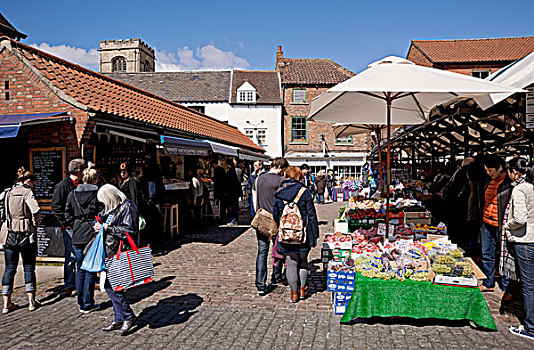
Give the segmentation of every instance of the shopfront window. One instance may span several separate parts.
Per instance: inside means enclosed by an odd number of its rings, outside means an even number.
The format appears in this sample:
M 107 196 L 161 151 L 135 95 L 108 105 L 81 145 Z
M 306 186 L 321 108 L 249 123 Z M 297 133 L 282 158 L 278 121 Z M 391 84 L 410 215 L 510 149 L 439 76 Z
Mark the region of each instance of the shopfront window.
M 333 168 L 336 175 L 338 179 L 342 180 L 353 179 L 357 179 L 357 180 L 361 179 L 361 167 L 359 166 L 334 166 Z

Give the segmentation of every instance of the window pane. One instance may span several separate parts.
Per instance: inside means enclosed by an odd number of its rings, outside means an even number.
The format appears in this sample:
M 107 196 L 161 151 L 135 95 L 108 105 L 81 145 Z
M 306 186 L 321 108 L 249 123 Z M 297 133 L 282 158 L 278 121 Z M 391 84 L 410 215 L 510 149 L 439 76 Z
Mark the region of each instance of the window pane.
M 253 129 L 245 129 L 245 135 L 252 140 L 253 140 L 254 136 L 253 131 Z
M 293 102 L 306 102 L 306 90 L 302 89 L 297 89 L 293 90 Z
M 353 137 L 351 136 L 342 136 L 344 137 L 340 137 L 336 138 L 335 142 L 338 144 L 352 144 L 353 142 Z
M 291 141 L 306 141 L 307 136 L 306 133 L 306 117 L 293 117 L 291 120 L 292 125 L 291 132 L 292 133 L 291 137 Z
M 266 145 L 266 130 L 264 129 L 258 129 L 257 132 L 258 144 L 261 145 Z

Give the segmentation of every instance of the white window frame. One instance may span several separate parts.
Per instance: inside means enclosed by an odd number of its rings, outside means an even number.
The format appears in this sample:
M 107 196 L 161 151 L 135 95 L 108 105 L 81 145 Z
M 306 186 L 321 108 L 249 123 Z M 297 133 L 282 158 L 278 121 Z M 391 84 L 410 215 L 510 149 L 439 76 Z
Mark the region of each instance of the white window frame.
M 256 138 L 258 142 L 258 145 L 262 146 L 266 146 L 267 144 L 267 129 L 263 128 L 261 129 L 257 129 L 256 132 Z M 264 134 L 263 135 L 262 137 L 263 139 L 263 143 L 261 140 L 260 132 Z
M 307 93 L 306 89 L 293 89 L 292 94 L 292 103 L 297 103 L 295 104 L 303 103 L 307 103 L 306 99 L 307 97 Z M 303 96 L 296 98 L 297 92 L 299 93 L 303 93 Z
M 484 79 L 488 76 L 491 75 L 491 71 L 489 70 L 472 70 L 471 74 L 472 76 L 477 78 Z M 480 76 L 484 73 L 486 73 L 488 74 L 484 77 Z

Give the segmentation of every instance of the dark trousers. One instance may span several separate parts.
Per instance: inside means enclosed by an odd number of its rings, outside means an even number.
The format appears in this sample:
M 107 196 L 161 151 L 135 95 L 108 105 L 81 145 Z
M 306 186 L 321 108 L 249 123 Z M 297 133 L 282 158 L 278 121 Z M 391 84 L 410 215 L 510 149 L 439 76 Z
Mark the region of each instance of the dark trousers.
M 23 248 L 10 248 L 4 247 L 5 270 L 2 279 L 2 294 L 4 295 L 13 294 L 13 289 L 14 279 L 17 271 L 19 260 L 19 256 L 22 256 L 26 292 L 31 292 L 36 290 L 36 282 L 35 267 L 37 251 L 37 244 L 33 243 Z
M 235 222 L 238 222 L 239 218 L 239 198 L 231 198 L 229 201 L 229 209 L 231 209 L 232 220 L 235 220 Z
M 75 280 L 78 302 L 81 310 L 85 310 L 90 308 L 94 306 L 94 289 L 97 275 L 95 273 L 86 271 L 80 268 L 83 262 L 84 257 L 83 250 L 86 246 L 84 245 L 73 244 L 73 249 L 76 259 L 76 276 Z
M 515 256 L 518 269 L 518 274 L 521 281 L 524 303 L 525 315 L 525 319 L 523 323 L 526 331 L 531 334 L 534 334 L 534 243 L 517 244 L 513 244 L 512 252 Z
M 128 302 L 124 291 L 114 291 L 108 281 L 106 279 L 105 290 L 109 297 L 112 302 L 114 314 L 114 322 L 121 323 L 126 320 L 130 320 L 135 317 L 135 316 Z
M 65 287 L 72 290 L 75 289 L 75 270 L 76 262 L 74 253 L 72 247 L 72 241 L 73 231 L 70 227 L 62 229 L 64 245 L 65 252 L 64 273 L 64 279 Z

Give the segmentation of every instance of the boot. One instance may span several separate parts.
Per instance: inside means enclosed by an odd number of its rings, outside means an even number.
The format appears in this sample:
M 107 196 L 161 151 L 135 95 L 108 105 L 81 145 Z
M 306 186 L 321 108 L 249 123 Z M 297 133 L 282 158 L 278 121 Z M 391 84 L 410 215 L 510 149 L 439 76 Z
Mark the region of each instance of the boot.
M 104 330 L 102 331 L 108 332 L 121 329 L 122 325 L 123 327 L 123 322 L 112 322 L 111 324 L 101 329 Z
M 308 288 L 307 286 L 305 287 L 300 287 L 300 299 L 306 299 L 308 295 Z
M 136 317 L 134 316 L 132 319 L 124 321 L 122 326 L 119 331 L 121 336 L 124 336 L 128 334 L 128 333 L 134 325 L 135 321 L 136 321 Z
M 291 302 L 293 303 L 297 303 L 299 300 L 299 295 L 298 291 L 295 291 L 291 290 Z

